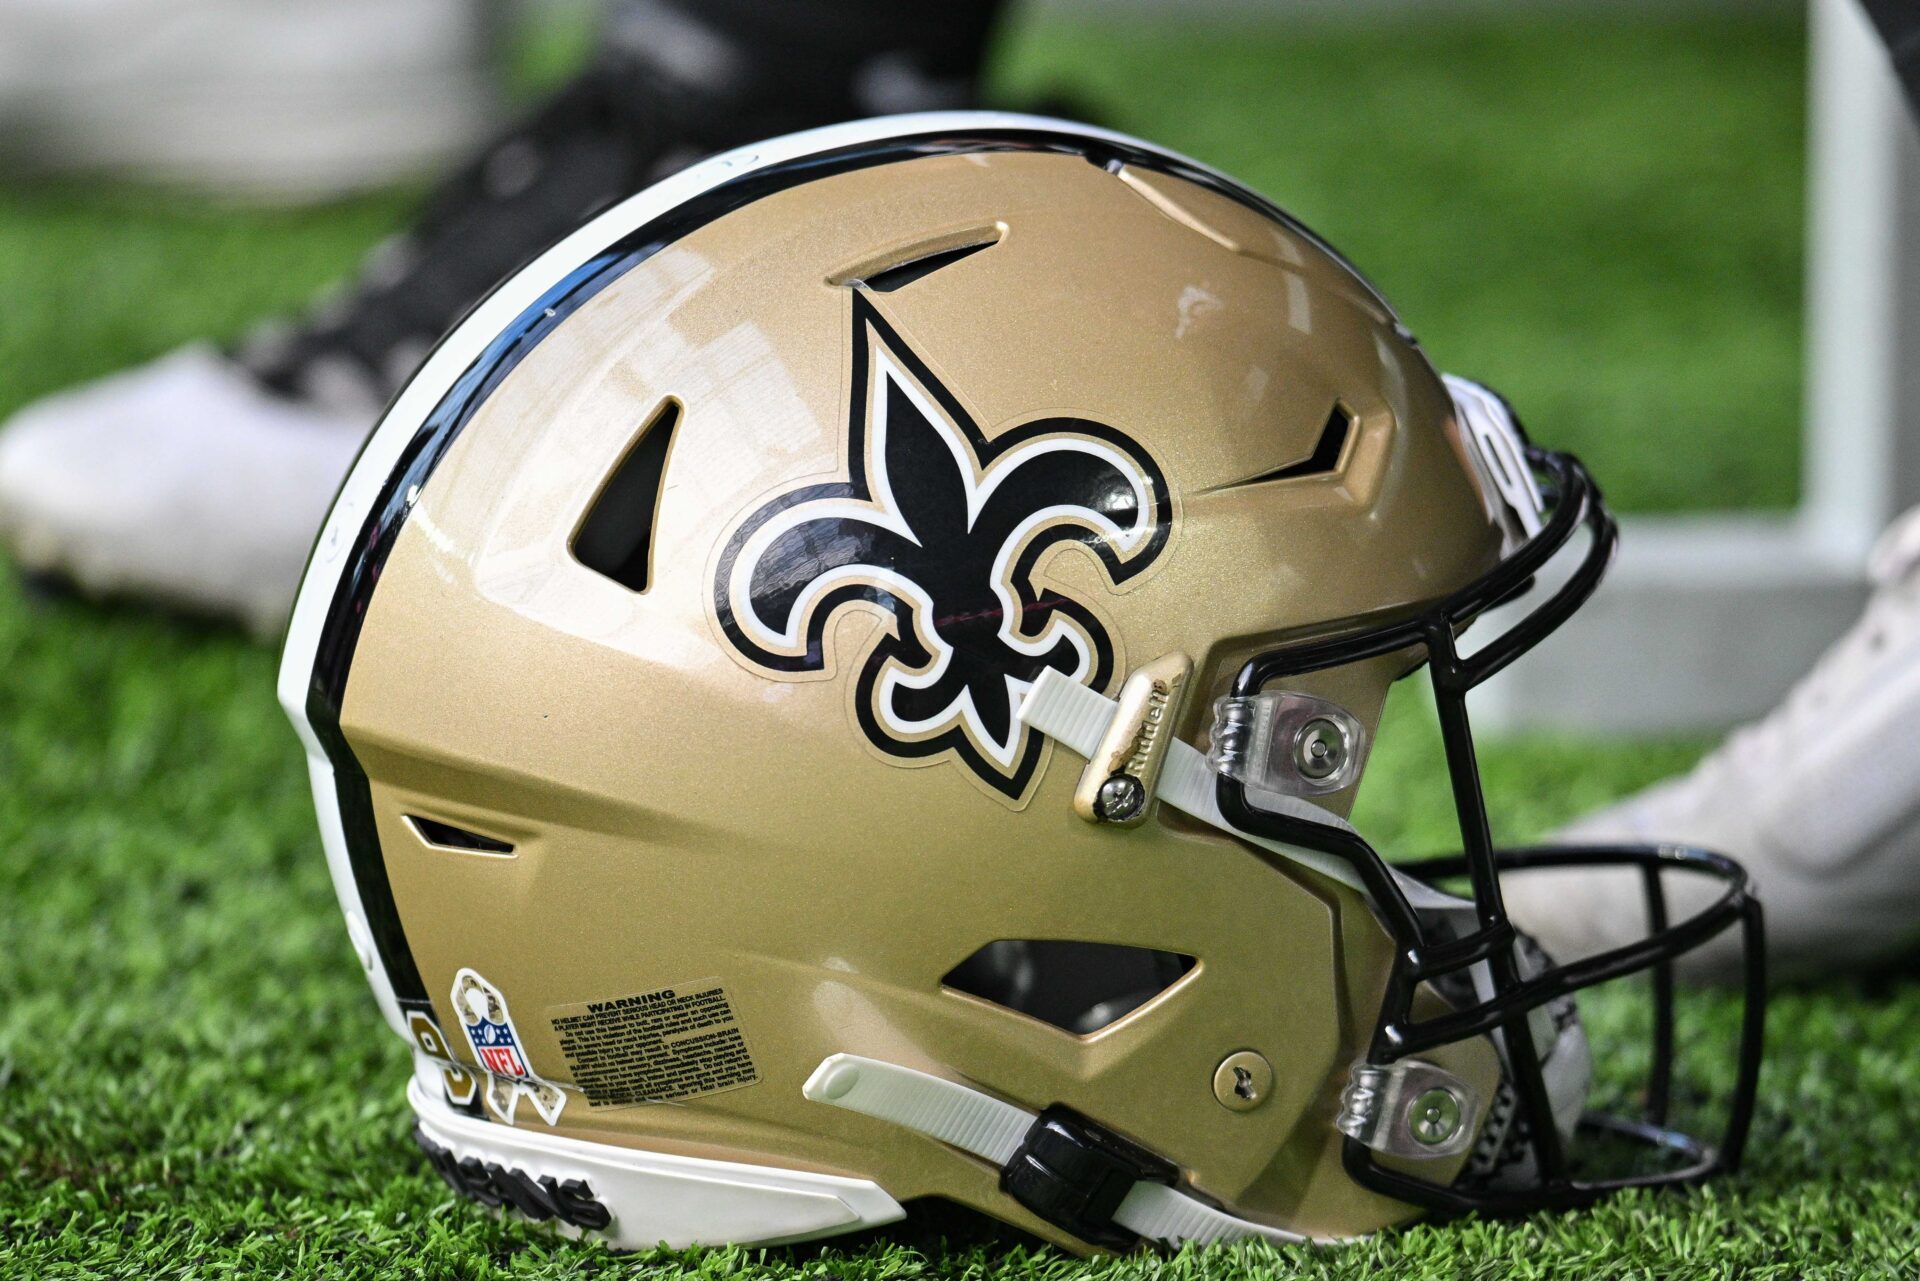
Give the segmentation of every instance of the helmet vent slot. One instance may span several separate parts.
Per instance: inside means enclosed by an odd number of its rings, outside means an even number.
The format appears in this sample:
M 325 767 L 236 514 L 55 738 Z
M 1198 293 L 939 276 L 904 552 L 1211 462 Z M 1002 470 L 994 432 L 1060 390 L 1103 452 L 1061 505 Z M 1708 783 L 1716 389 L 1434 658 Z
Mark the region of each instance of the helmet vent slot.
M 1333 408 L 1312 453 L 1305 459 L 1264 474 L 1247 483 L 1293 479 L 1333 473 L 1338 469 L 1352 430 L 1353 418 L 1342 406 L 1336 404 Z
M 905 260 L 868 273 L 863 278 L 850 282 L 871 292 L 889 293 L 919 281 L 936 272 L 959 262 L 998 243 L 998 234 L 989 238 L 916 255 Z
M 510 843 L 447 823 L 415 815 L 407 815 L 406 820 L 423 842 L 431 846 L 468 853 L 508 856 L 512 855 L 515 847 Z
M 1182 980 L 1197 964 L 1193 957 L 1163 950 L 1112 944 L 1054 940 L 1000 939 L 985 945 L 947 973 L 941 981 L 944 987 L 988 1001 L 1079 1036 L 1094 1033 L 1141 1007 Z
M 651 562 L 657 513 L 667 459 L 681 414 L 681 404 L 671 398 L 661 404 L 603 484 L 572 539 L 572 553 L 580 563 L 636 592 L 646 592 L 651 582 Z

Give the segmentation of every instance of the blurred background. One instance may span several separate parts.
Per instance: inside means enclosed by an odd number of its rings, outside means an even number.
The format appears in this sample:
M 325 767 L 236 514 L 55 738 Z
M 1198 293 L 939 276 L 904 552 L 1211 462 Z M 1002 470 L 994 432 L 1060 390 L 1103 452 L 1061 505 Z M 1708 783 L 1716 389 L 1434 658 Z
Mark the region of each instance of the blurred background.
M 989 81 L 998 100 L 1055 99 L 1237 175 L 1298 215 L 1368 272 L 1443 366 L 1502 388 L 1541 440 L 1582 454 L 1629 523 L 1621 569 L 1599 602 L 1488 697 L 1499 735 L 1482 754 L 1499 835 L 1524 839 L 1693 762 L 1717 729 L 1767 707 L 1860 609 L 1867 543 L 1920 493 L 1920 432 L 1897 430 L 1913 394 L 1920 166 L 1881 51 L 1851 2 L 1375 0 L 1042 0 L 1018 7 L 996 45 Z M 7 574 L 0 586 L 0 1218 L 0 1263 L 20 1271 L 199 1250 L 289 1274 L 350 1258 L 405 1261 L 417 1238 L 405 1221 L 448 1214 L 445 1194 L 399 1141 L 404 1048 L 380 1031 L 334 912 L 297 747 L 273 702 L 272 649 L 226 628 L 28 592 Z M 410 214 L 430 179 L 589 57 L 597 13 L 586 0 L 0 0 L 0 419 L 41 396 L 305 306 Z M 1784 999 L 1760 1130 L 1787 1134 L 1746 1185 L 1757 1260 L 1781 1244 L 1843 1262 L 1863 1244 L 1825 1241 L 1805 1188 L 1827 1178 L 1835 1148 L 1853 1154 L 1863 1222 L 1913 1221 L 1915 1083 L 1898 1047 L 1920 1045 L 1920 1002 L 1868 992 Z M 1446 779 L 1426 719 L 1395 712 L 1355 818 L 1384 845 L 1436 850 L 1454 839 Z M 528 1229 L 463 1215 L 429 1253 L 461 1276 L 485 1273 Z M 1634 1201 L 1558 1229 L 1558 1246 L 1588 1258 L 1636 1235 Z M 74 1215 L 112 1214 L 122 1229 L 110 1248 L 67 1235 Z M 1482 1245 L 1527 1255 L 1525 1228 L 1488 1227 Z M 1865 1042 L 1887 1051 L 1836 1067 L 1831 1047 Z
M 1807 80 L 1807 16 L 1794 3 L 1684 4 L 1620 1 L 1582 6 L 1418 0 L 1351 3 L 1049 0 L 1017 7 L 992 62 L 999 98 L 1062 97 L 1111 125 L 1174 147 L 1245 179 L 1320 230 L 1377 281 L 1445 365 L 1504 388 L 1540 433 L 1588 458 L 1617 508 L 1639 512 L 1789 510 L 1799 502 Z M 423 180 L 482 140 L 502 111 L 564 81 L 593 44 L 592 6 L 580 0 L 483 7 L 458 0 L 406 0 L 431 22 L 392 22 L 318 52 L 311 41 L 234 68 L 229 82 L 179 86 L 190 67 L 90 66 L 96 79 L 143 76 L 141 104 L 110 116 L 106 93 L 87 93 L 98 120 L 33 128 L 0 106 L 0 137 L 15 160 L 0 211 L 0 281 L 13 305 L 0 338 L 0 411 L 204 336 L 231 338 L 261 315 L 298 308 L 406 216 Z M 59 7 L 69 40 L 90 32 L 72 13 L 192 9 L 186 0 L 4 0 Z M 184 191 L 71 178 L 25 185 L 20 175 L 36 163 L 169 181 Z M 327 9 L 376 11 L 358 0 L 279 5 L 299 12 L 266 35 L 302 41 Z M 322 95 L 358 105 L 341 121 L 310 118 Z M 302 208 L 301 198 L 370 185 L 374 193 Z
M 1753 0 L 1593 0 L 1577 5 L 1456 0 L 1210 0 L 1038 0 L 1013 7 L 990 60 L 989 95 L 1002 103 L 1058 102 L 1226 169 L 1297 213 L 1369 272 L 1444 366 L 1502 387 L 1539 435 L 1588 459 L 1617 510 L 1641 516 L 1610 588 L 1570 632 L 1488 694 L 1487 714 L 1500 723 L 1664 732 L 1724 726 L 1767 709 L 1859 608 L 1870 540 L 1920 495 L 1920 443 L 1901 440 L 1896 400 L 1920 294 L 1888 231 L 1920 237 L 1920 155 L 1873 36 L 1852 0 Z M 0 412 L 200 338 L 236 340 L 261 317 L 298 309 L 408 215 L 428 181 L 585 62 L 596 40 L 595 0 L 323 0 L 291 7 L 244 0 L 2 0 L 0 49 L 0 283 L 14 303 L 0 334 Z M 1649 615 L 1677 616 L 1653 670 L 1643 660 Z

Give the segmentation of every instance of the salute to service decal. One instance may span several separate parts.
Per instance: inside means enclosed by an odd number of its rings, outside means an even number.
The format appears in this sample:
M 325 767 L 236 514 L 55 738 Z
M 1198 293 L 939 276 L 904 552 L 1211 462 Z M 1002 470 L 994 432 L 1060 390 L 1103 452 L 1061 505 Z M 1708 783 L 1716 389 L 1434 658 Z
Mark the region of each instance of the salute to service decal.
M 480 1066 L 488 1073 L 487 1102 L 497 1116 L 512 1124 L 519 1100 L 524 1094 L 547 1125 L 555 1125 L 567 1099 L 564 1090 L 533 1075 L 502 993 L 474 971 L 464 968 L 457 973 L 450 1000 L 462 1020 L 466 1036 Z
M 891 621 L 860 661 L 854 711 L 862 733 L 882 752 L 907 764 L 947 756 L 1012 803 L 1022 801 L 1041 761 L 1046 741 L 1023 726 L 1015 713 L 1032 680 L 1049 667 L 1097 689 L 1107 688 L 1116 670 L 1115 641 L 1091 604 L 1033 578 L 1042 555 L 1059 545 L 1076 544 L 1094 557 L 1115 589 L 1142 573 L 1166 547 L 1174 519 L 1163 471 L 1138 443 L 1112 427 L 1079 418 L 1045 418 L 988 437 L 863 295 L 856 293 L 845 480 L 803 485 L 775 497 L 746 517 L 729 538 L 718 564 L 713 596 L 720 630 L 738 654 L 775 679 L 809 679 L 829 668 L 823 641 L 831 618 L 848 605 L 882 611 Z

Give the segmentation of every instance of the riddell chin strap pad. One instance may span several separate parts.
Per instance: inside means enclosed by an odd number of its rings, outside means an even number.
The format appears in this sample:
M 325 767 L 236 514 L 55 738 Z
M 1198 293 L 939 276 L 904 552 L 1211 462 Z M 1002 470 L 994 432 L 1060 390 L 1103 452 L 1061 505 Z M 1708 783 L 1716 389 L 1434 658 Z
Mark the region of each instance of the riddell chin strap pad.
M 1572 1148 L 1592 1090 L 1594 1067 L 1591 1045 L 1573 995 L 1564 995 L 1532 1011 L 1528 1021 L 1556 1127 L 1563 1145 Z M 1517 1115 L 1517 1095 L 1506 1066 L 1503 1032 L 1493 1034 L 1502 1047 L 1502 1083 L 1467 1164 L 1459 1176 L 1462 1183 L 1487 1187 L 1526 1187 L 1538 1182 L 1539 1174 L 1525 1128 Z M 1524 935 L 1515 946 L 1523 976 L 1531 978 L 1550 963 L 1544 952 Z

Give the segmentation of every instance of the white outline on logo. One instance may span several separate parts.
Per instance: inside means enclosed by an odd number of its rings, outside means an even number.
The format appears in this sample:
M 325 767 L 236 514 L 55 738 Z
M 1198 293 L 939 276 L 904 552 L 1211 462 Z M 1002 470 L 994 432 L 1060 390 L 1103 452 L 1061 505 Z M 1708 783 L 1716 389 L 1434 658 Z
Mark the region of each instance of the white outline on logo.
M 758 614 L 750 589 L 752 574 L 772 541 L 798 525 L 821 519 L 842 519 L 878 525 L 920 545 L 894 496 L 885 460 L 889 422 L 887 386 L 897 386 L 936 429 L 965 487 L 970 526 L 999 485 L 1028 461 L 1052 452 L 1075 452 L 1098 458 L 1125 476 L 1135 495 L 1135 520 L 1125 529 L 1086 505 L 1060 504 L 1031 513 L 998 548 L 992 567 L 992 589 L 1002 607 L 998 638 L 1017 652 L 1039 657 L 1066 638 L 1080 658 L 1070 678 L 1085 684 L 1096 667 L 1092 641 L 1069 615 L 1056 611 L 1039 637 L 1021 637 L 1013 627 L 1021 613 L 1013 582 L 1013 566 L 1034 533 L 1055 521 L 1068 520 L 1099 532 L 1125 556 L 1137 550 L 1157 527 L 1151 480 L 1130 455 L 1097 440 L 1071 435 L 1042 437 L 1003 453 L 982 469 L 964 432 L 887 348 L 883 335 L 869 332 L 871 367 L 865 448 L 866 480 L 874 499 L 832 498 L 797 503 L 770 519 L 748 538 L 734 561 L 727 588 L 734 619 L 748 639 L 769 652 L 796 657 L 808 652 L 808 626 L 820 598 L 850 583 L 874 584 L 913 604 L 918 636 L 936 659 L 924 672 L 908 669 L 892 658 L 876 683 L 874 715 L 887 730 L 905 741 L 961 728 L 985 754 L 1007 770 L 1014 770 L 1026 728 L 1014 714 L 1032 682 L 1007 675 L 1008 733 L 1004 742 L 991 736 L 966 688 L 937 715 L 913 722 L 894 715 L 892 695 L 898 687 L 925 688 L 940 680 L 955 652 L 929 623 L 935 606 L 922 586 L 887 567 L 855 562 L 820 573 L 793 604 L 785 630 L 772 627 Z

